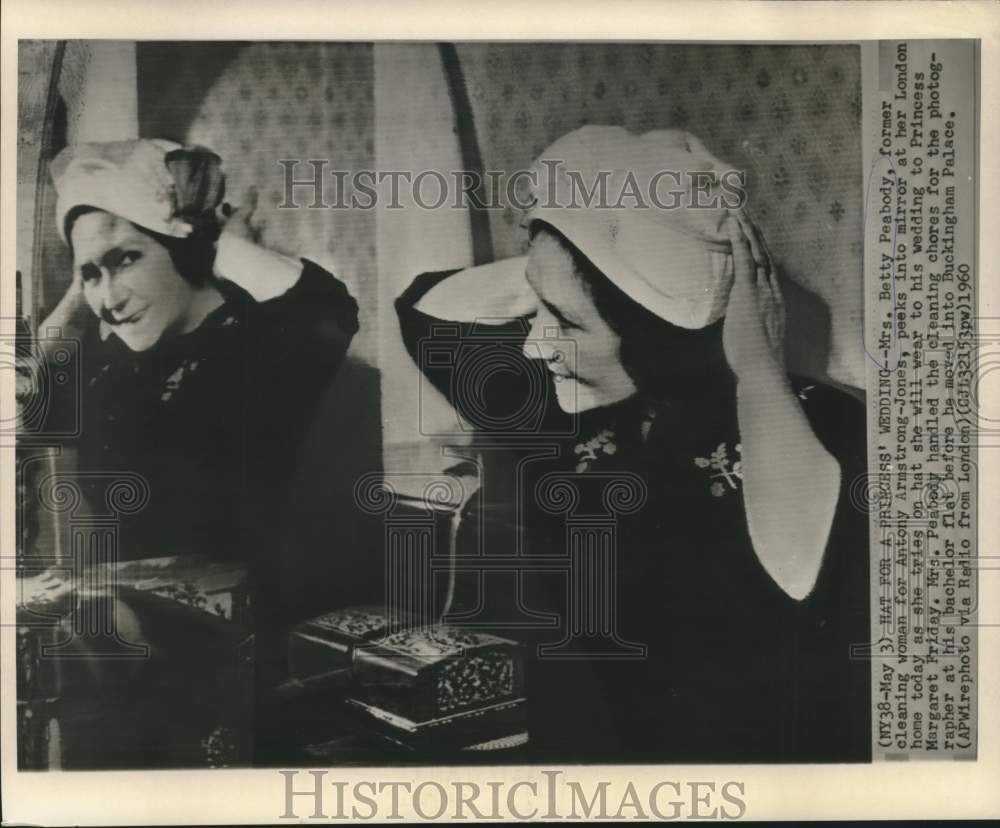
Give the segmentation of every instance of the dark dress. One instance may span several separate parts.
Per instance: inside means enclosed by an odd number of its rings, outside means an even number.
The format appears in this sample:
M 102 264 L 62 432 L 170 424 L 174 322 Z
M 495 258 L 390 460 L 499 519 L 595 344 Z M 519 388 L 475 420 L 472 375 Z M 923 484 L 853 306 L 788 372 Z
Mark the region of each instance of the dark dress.
M 117 562 L 172 558 L 169 564 L 150 564 L 168 579 L 173 571 L 212 573 L 225 564 L 248 573 L 249 618 L 222 621 L 209 606 L 196 610 L 184 605 L 188 582 L 178 583 L 178 599 L 120 585 L 112 592 L 85 598 L 66 596 L 55 612 L 97 614 L 85 606 L 116 607 L 117 626 L 128 642 L 149 648 L 149 658 L 127 660 L 103 658 L 104 640 L 76 639 L 74 662 L 37 662 L 38 647 L 64 633 L 69 622 L 24 638 L 18 697 L 25 702 L 45 696 L 45 711 L 32 718 L 59 721 L 64 767 L 107 768 L 184 767 L 202 764 L 247 763 L 252 739 L 247 709 L 253 707 L 258 752 L 268 713 L 261 705 L 264 693 L 284 677 L 285 614 L 278 583 L 288 484 L 297 467 L 303 437 L 358 328 L 358 306 L 341 281 L 305 259 L 297 283 L 280 297 L 259 303 L 234 283 L 218 282 L 224 301 L 191 333 L 162 340 L 147 352 L 132 352 L 115 334 L 102 341 L 95 325 L 80 343 L 79 383 L 64 383 L 65 391 L 80 387 L 79 434 L 63 443 L 77 450 L 77 467 L 73 472 L 94 512 L 106 512 L 109 486 L 124 474 L 140 475 L 149 491 L 146 505 L 117 514 Z M 48 433 L 66 430 L 78 405 L 69 395 L 52 400 Z M 21 767 L 45 765 L 27 735 L 35 731 L 23 728 Z M 93 732 L 106 734 L 96 744 Z
M 551 450 L 551 456 L 522 464 L 520 479 L 498 459 L 497 437 L 483 437 L 483 486 L 463 514 L 458 555 L 512 555 L 519 547 L 526 560 L 570 554 L 614 572 L 546 571 L 529 563 L 519 572 L 458 572 L 450 614 L 474 624 L 498 623 L 493 630 L 526 643 L 531 755 L 541 761 L 661 762 L 860 761 L 870 759 L 869 663 L 851 652 L 869 641 L 868 515 L 851 504 L 850 483 L 866 470 L 864 408 L 855 398 L 825 385 L 791 378 L 815 434 L 841 465 L 843 489 L 816 589 L 801 603 L 787 596 L 758 563 L 748 533 L 743 501 L 734 379 L 718 353 L 655 394 L 571 418 L 558 410 L 551 385 L 523 433 L 504 434 L 511 459 Z M 453 377 L 482 348 L 507 347 L 513 360 L 527 331 L 526 319 L 491 326 L 444 325 L 414 309 L 417 301 L 450 272 L 421 275 L 396 303 L 404 340 L 416 360 L 422 340 L 451 336 L 455 357 L 451 365 L 422 363 L 421 369 L 458 409 L 492 408 L 495 423 L 521 408 L 537 379 L 537 365 L 490 375 L 473 404 L 459 397 Z M 614 525 L 603 552 L 567 549 L 583 529 L 602 523 Z M 531 613 L 554 613 L 557 626 L 526 629 L 511 622 Z M 569 507 L 559 481 L 569 481 L 579 500 Z M 571 647 L 539 652 L 571 634 Z M 616 479 L 623 483 L 617 501 L 606 486 Z M 605 615 L 580 614 L 585 600 Z M 605 593 L 573 597 L 598 583 Z M 645 501 L 634 510 L 628 499 Z
M 313 262 L 305 260 L 299 281 L 283 295 L 260 304 L 232 282 L 218 282 L 224 301 L 192 333 L 163 339 L 147 352 L 132 352 L 114 333 L 103 342 L 93 328 L 81 344 L 82 428 L 77 442 L 80 470 L 102 472 L 121 470 L 140 473 L 149 485 L 149 501 L 141 511 L 120 518 L 119 560 L 194 553 L 213 559 L 246 561 L 249 551 L 261 548 L 261 531 L 271 538 L 288 481 L 296 466 L 300 442 L 321 396 L 342 362 L 357 327 L 357 304 L 342 283 Z

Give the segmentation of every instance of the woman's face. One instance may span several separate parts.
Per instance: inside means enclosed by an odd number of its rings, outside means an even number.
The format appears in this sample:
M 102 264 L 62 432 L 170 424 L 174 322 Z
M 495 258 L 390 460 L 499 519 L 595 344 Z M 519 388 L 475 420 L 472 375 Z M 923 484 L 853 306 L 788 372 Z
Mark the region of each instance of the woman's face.
M 636 387 L 620 362 L 620 337 L 601 316 L 584 282 L 576 272 L 572 255 L 555 235 L 542 229 L 535 235 L 530 248 L 526 270 L 527 278 L 540 303 L 525 348 L 525 355 L 544 360 L 555 377 L 558 403 L 566 412 L 575 413 L 609 405 L 626 399 L 636 393 Z
M 80 216 L 73 224 L 71 232 L 75 269 L 81 279 L 86 300 L 91 309 L 134 351 L 144 351 L 156 344 L 165 333 L 187 331 L 195 290 L 175 269 L 168 250 L 126 220 L 102 211 L 93 211 Z

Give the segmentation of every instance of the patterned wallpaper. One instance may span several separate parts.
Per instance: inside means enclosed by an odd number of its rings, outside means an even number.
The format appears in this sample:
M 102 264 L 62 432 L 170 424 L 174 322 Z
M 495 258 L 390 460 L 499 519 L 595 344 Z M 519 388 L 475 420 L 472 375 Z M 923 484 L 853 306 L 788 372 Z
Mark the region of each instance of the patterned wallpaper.
M 227 198 L 237 203 L 248 184 L 260 189 L 258 217 L 264 224 L 263 243 L 288 255 L 309 257 L 324 265 L 348 284 L 361 309 L 361 329 L 352 347 L 352 354 L 374 364 L 377 347 L 374 212 L 339 209 L 307 209 L 309 190 L 297 190 L 303 206 L 298 209 L 278 209 L 283 199 L 283 171 L 278 159 L 329 159 L 327 170 L 373 169 L 374 163 L 374 112 L 372 50 L 369 44 L 297 42 L 293 43 L 139 43 L 140 135 L 204 144 L 222 155 L 227 173 Z M 312 168 L 304 162 L 294 169 L 296 178 L 312 178 Z M 334 201 L 333 179 L 327 176 L 326 202 Z
M 328 169 L 373 169 L 374 163 L 373 48 L 367 44 L 299 42 L 295 43 L 140 43 L 137 51 L 140 135 L 204 144 L 222 155 L 227 173 L 227 199 L 238 204 L 247 185 L 257 185 L 260 195 L 257 217 L 263 224 L 263 244 L 288 255 L 312 258 L 344 281 L 358 302 L 361 328 L 353 340 L 348 358 L 322 400 L 299 459 L 299 472 L 290 488 L 288 531 L 278 551 L 281 600 L 290 616 L 306 615 L 358 600 L 358 595 L 347 594 L 358 581 L 344 577 L 339 550 L 365 548 L 377 551 L 379 526 L 343 516 L 354 514 L 353 485 L 360 476 L 381 467 L 382 443 L 378 362 L 379 339 L 374 211 L 335 209 L 278 209 L 283 200 L 283 171 L 278 159 L 329 159 Z M 296 178 L 311 177 L 311 167 L 303 163 L 295 169 Z M 299 191 L 304 206 L 309 191 Z
M 718 157 L 748 168 L 753 209 L 789 279 L 789 358 L 799 369 L 863 386 L 864 363 L 860 337 L 862 236 L 859 51 L 851 45 L 829 47 L 476 43 L 458 45 L 485 164 L 490 169 L 522 169 L 554 139 L 584 123 L 621 124 L 635 131 L 682 126 L 697 134 Z M 304 462 L 301 486 L 291 499 L 300 511 L 295 538 L 282 550 L 292 599 L 306 605 L 310 589 L 325 601 L 328 585 L 336 583 L 335 556 L 314 553 L 360 542 L 353 522 L 336 520 L 335 501 L 349 502 L 357 475 L 370 471 L 381 458 L 379 369 L 397 381 L 399 366 L 379 364 L 379 319 L 391 318 L 391 311 L 378 306 L 374 211 L 277 209 L 282 197 L 281 157 L 328 158 L 332 168 L 376 169 L 373 49 L 368 43 L 181 43 L 145 42 L 136 46 L 139 135 L 205 143 L 225 158 L 233 201 L 252 183 L 260 187 L 265 244 L 287 253 L 311 256 L 346 281 L 360 304 L 362 327 L 351 349 L 352 357 L 330 390 Z M 58 298 L 69 276 L 69 264 L 52 222 L 44 222 L 40 235 L 42 260 L 35 282 L 46 305 Z M 70 140 L 82 106 L 88 49 L 77 41 L 68 48 L 58 132 Z M 496 256 L 519 252 L 525 240 L 513 214 L 490 216 Z M 43 53 L 21 71 L 41 70 L 48 57 Z M 50 184 L 44 183 L 38 197 L 52 209 Z M 33 140 L 30 128 L 21 133 L 22 148 Z M 30 252 L 19 236 L 19 262 Z M 40 106 L 41 89 L 35 89 L 33 106 Z M 32 86 L 22 74 L 22 92 Z M 413 135 L 417 147 L 428 136 Z
M 795 368 L 863 386 L 863 353 L 860 339 L 862 230 L 860 53 L 856 46 L 738 46 L 734 45 L 460 43 L 459 48 L 485 165 L 492 169 L 520 169 L 559 136 L 585 123 L 620 124 L 634 131 L 680 126 L 697 134 L 715 155 L 748 170 L 751 205 L 789 284 L 789 358 Z M 266 244 L 318 259 L 350 284 L 362 307 L 362 330 L 352 352 L 377 365 L 377 301 L 373 211 L 276 209 L 283 195 L 279 158 L 329 158 L 331 168 L 361 170 L 375 166 L 372 48 L 368 44 L 300 43 L 139 44 L 140 133 L 206 143 L 225 157 L 234 199 L 248 183 L 260 184 Z M 512 211 L 490 215 L 496 256 L 512 255 L 527 241 Z
M 861 341 L 862 196 L 860 50 L 855 46 L 793 46 L 541 44 L 460 44 L 459 48 L 486 168 L 519 170 L 561 135 L 583 124 L 616 124 L 637 132 L 660 128 L 684 128 L 696 134 L 717 157 L 748 170 L 750 206 L 786 276 L 816 296 L 789 287 L 789 359 L 804 370 L 863 387 L 864 368 Z M 493 213 L 491 223 L 497 255 L 511 255 L 524 248 L 526 237 L 513 212 Z

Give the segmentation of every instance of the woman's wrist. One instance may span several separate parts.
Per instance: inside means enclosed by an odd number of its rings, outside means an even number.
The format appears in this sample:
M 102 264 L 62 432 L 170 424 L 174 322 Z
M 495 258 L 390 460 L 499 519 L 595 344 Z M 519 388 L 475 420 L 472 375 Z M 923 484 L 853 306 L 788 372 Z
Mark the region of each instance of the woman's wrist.
M 775 359 L 768 359 L 762 361 L 751 370 L 740 371 L 736 376 L 738 393 L 744 397 L 773 394 L 777 391 L 784 391 L 790 387 L 787 375 L 782 366 Z
M 220 236 L 215 263 L 215 271 L 217 275 L 242 287 L 259 303 L 283 295 L 297 283 L 302 273 L 302 263 L 291 259 L 259 245 L 244 236 L 232 231 L 224 231 Z
M 49 358 L 53 349 L 61 351 L 60 341 L 68 338 L 81 338 L 86 331 L 88 321 L 95 319 L 93 314 L 85 299 L 82 287 L 78 282 L 74 282 L 62 297 L 57 305 L 38 327 L 35 334 L 37 346 L 45 358 Z

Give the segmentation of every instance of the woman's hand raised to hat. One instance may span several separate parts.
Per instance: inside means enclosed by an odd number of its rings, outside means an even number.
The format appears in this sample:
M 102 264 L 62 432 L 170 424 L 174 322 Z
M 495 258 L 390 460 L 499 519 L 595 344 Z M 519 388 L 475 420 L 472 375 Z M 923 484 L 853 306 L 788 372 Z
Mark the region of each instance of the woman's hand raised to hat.
M 723 342 L 727 360 L 738 380 L 751 379 L 759 372 L 775 370 L 784 377 L 783 343 L 785 324 L 785 312 L 783 300 L 771 259 L 760 232 L 745 214 L 729 216 L 728 229 L 733 252 L 734 279 L 723 329 Z
M 813 590 L 820 570 L 838 498 L 841 469 L 816 436 L 788 382 L 783 362 L 784 304 L 770 257 L 760 232 L 744 214 L 728 219 L 735 274 L 723 331 L 725 355 L 738 380 L 737 411 L 742 448 L 743 488 L 748 528 L 758 560 L 778 585 L 792 598 L 803 601 Z
M 260 244 L 262 226 L 253 220 L 258 201 L 258 193 L 255 187 L 250 186 L 245 192 L 242 202 L 237 209 L 226 203 L 221 208 L 224 224 L 219 238 L 214 268 L 215 276 L 237 284 L 245 290 L 258 302 L 264 302 L 282 295 L 295 285 L 303 272 L 302 262 L 287 257 Z
M 58 343 L 65 338 L 81 338 L 87 329 L 88 324 L 95 323 L 96 319 L 87 303 L 84 292 L 82 278 L 79 271 L 75 271 L 67 289 L 55 307 L 39 326 L 39 344 L 44 354 L 48 357 L 50 349 L 58 350 Z
M 223 217 L 223 233 L 230 233 L 240 238 L 256 243 L 260 241 L 261 228 L 252 221 L 258 202 L 258 192 L 255 186 L 250 186 L 245 191 L 242 202 L 236 209 L 227 203 L 220 206 Z

